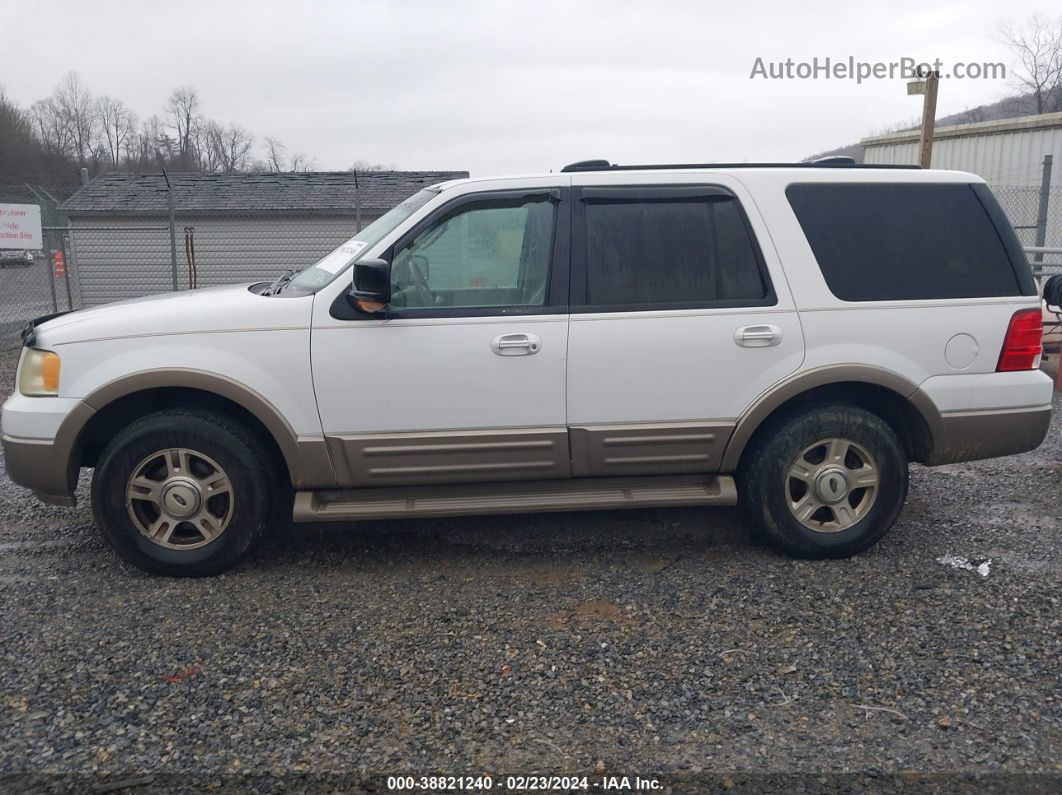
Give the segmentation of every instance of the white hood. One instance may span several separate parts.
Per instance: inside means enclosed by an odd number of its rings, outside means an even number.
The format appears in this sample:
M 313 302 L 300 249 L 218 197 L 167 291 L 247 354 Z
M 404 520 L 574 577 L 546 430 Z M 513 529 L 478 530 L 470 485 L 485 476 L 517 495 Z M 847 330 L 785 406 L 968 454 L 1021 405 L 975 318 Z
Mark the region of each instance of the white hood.
M 309 328 L 313 296 L 284 297 L 260 296 L 248 290 L 249 284 L 243 284 L 148 296 L 68 313 L 37 326 L 37 347 L 105 339 L 175 334 L 235 331 L 276 328 Z

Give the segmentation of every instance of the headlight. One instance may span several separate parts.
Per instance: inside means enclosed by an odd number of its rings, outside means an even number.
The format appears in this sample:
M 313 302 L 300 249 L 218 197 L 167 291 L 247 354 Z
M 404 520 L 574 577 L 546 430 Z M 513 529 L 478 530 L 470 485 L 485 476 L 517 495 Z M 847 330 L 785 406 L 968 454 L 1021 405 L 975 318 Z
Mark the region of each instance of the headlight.
M 18 383 L 20 393 L 26 396 L 57 396 L 59 391 L 60 371 L 60 357 L 54 352 L 31 348 L 26 348 L 20 361 Z

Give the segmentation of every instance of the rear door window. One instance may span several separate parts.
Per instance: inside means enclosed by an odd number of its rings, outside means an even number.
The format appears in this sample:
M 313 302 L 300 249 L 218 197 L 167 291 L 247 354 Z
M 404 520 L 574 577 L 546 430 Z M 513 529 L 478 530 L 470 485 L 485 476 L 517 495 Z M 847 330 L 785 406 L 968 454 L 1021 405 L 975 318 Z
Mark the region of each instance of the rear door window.
M 627 310 L 769 304 L 774 300 L 762 258 L 742 209 L 733 194 L 714 186 L 653 186 L 623 188 L 617 187 L 583 188 L 580 197 L 582 220 L 576 254 L 585 266 L 585 296 L 574 303 L 586 305 L 592 311 Z
M 845 301 L 906 300 L 1017 296 L 1035 293 L 1030 270 L 1015 236 L 990 192 L 983 185 L 910 183 L 807 183 L 789 185 L 786 194 L 833 295 Z

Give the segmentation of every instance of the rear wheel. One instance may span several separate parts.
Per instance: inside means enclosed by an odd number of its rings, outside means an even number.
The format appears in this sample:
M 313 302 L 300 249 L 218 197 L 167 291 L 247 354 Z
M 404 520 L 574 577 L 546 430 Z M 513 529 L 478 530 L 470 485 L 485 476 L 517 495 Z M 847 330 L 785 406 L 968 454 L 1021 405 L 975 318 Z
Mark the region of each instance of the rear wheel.
M 810 406 L 765 429 L 744 457 L 740 473 L 742 503 L 748 516 L 770 539 L 791 554 L 801 557 L 847 557 L 869 548 L 890 529 L 898 517 L 906 497 L 908 485 L 907 459 L 895 433 L 880 417 L 851 405 Z
M 244 427 L 211 411 L 165 411 L 139 419 L 117 434 L 101 455 L 93 476 L 92 487 L 94 517 L 104 538 L 127 560 L 148 572 L 177 576 L 203 576 L 217 574 L 235 565 L 249 553 L 262 536 L 270 513 L 271 481 L 263 464 L 269 457 L 255 436 Z

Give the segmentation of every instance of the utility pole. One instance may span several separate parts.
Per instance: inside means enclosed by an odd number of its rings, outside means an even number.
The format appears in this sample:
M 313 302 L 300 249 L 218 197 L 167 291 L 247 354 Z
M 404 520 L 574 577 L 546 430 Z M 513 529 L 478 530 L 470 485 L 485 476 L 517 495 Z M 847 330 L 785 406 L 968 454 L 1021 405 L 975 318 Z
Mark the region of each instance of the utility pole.
M 907 82 L 908 95 L 924 95 L 922 118 L 919 143 L 919 150 L 918 165 L 922 168 L 926 169 L 930 168 L 934 135 L 935 118 L 939 80 L 939 71 L 932 70 L 919 73 L 923 79 Z

